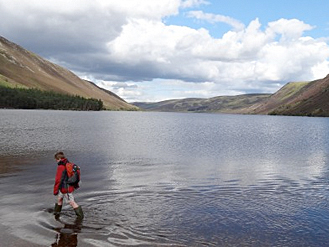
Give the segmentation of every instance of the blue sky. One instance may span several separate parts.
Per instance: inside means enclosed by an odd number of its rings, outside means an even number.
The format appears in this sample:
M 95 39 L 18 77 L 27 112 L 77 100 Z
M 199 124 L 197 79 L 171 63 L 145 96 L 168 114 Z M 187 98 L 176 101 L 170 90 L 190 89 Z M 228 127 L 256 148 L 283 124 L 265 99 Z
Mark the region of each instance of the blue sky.
M 256 18 L 259 18 L 260 22 L 265 25 L 269 22 L 275 21 L 282 18 L 289 19 L 298 19 L 315 27 L 313 30 L 307 32 L 306 34 L 317 38 L 327 36 L 329 36 L 329 19 L 328 17 L 329 1 L 321 0 L 280 0 L 272 1 L 250 0 L 243 1 L 239 0 L 232 0 L 228 1 L 218 0 L 206 1 L 209 3 L 192 8 L 206 13 L 210 13 L 228 16 L 237 20 L 238 20 L 246 25 Z M 168 24 L 179 25 L 184 25 L 194 28 L 207 28 L 213 36 L 218 38 L 231 29 L 231 27 L 224 23 L 210 23 L 205 21 L 195 20 L 186 17 L 191 9 L 180 11 L 180 14 L 176 16 L 172 16 L 165 20 Z
M 196 97 L 208 98 L 223 95 L 234 95 L 248 93 L 273 93 L 289 81 L 308 81 L 325 77 L 329 70 L 329 20 L 327 13 L 329 2 L 322 0 L 250 1 L 234 0 L 226 1 L 216 0 L 145 0 L 141 1 L 129 0 L 69 0 L 34 0 L 26 1 L 14 0 L 8 1 L 0 0 L 0 35 L 47 59 L 71 70 L 82 78 L 87 79 L 117 94 L 128 102 L 141 101 L 159 101 L 169 99 Z

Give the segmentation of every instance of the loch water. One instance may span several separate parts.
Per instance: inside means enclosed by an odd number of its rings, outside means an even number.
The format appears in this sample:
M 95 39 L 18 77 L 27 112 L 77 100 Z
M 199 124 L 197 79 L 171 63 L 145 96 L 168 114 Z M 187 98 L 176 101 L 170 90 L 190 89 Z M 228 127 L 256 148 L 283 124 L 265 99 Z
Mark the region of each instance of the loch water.
M 31 110 L 0 110 L 0 246 L 201 246 L 327 246 L 329 241 L 329 118 L 319 118 L 214 114 L 131 112 L 86 112 Z M 68 159 L 81 167 L 82 179 L 81 186 L 75 193 L 76 201 L 83 207 L 85 219 L 78 223 L 70 206 L 65 204 L 60 218 L 56 220 L 51 212 L 56 199 L 52 194 L 56 165 L 52 155 L 58 150 L 64 151 Z

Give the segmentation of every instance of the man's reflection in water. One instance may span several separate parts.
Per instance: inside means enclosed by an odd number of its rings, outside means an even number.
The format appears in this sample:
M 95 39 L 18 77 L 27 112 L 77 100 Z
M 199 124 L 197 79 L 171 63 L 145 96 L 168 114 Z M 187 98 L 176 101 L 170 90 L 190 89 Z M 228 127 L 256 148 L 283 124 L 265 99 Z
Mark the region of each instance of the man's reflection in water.
M 82 225 L 82 220 L 77 218 L 74 223 L 75 224 L 66 224 L 65 223 L 63 227 L 54 228 L 54 230 L 58 232 L 55 243 L 54 243 L 50 246 L 54 247 L 76 247 L 78 243 L 78 238 L 77 240 L 78 233 L 82 232 L 81 231 Z M 56 220 L 57 220 L 62 223 L 57 217 Z

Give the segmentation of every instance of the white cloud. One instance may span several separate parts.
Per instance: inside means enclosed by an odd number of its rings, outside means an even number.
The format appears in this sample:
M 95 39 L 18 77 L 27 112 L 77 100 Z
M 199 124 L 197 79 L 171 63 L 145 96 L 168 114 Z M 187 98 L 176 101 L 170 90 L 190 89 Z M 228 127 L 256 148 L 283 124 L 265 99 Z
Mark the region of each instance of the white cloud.
M 122 82 L 110 81 L 98 80 L 94 80 L 96 84 L 100 87 L 104 88 L 111 91 L 118 95 L 118 96 L 131 102 L 134 101 L 142 96 L 142 93 L 135 82 Z
M 289 19 L 291 20 L 284 19 L 280 19 L 274 22 L 270 22 L 268 25 L 268 32 L 272 34 L 272 32 L 276 34 L 281 35 L 281 42 L 288 41 L 296 40 L 300 38 L 305 31 L 313 29 L 313 27 L 303 22 L 296 19 Z
M 312 67 L 312 72 L 314 76 L 314 78 L 322 78 L 326 75 L 329 74 L 329 62 L 325 60 L 326 61 L 321 62 L 317 64 Z
M 165 1 L 157 0 L 147 0 L 139 1 L 131 0 L 109 1 L 103 0 L 103 8 L 110 10 L 114 9 L 124 14 L 129 18 L 139 18 L 152 19 L 161 20 L 162 17 L 178 14 L 178 10 L 181 4 L 179 0 L 163 0 Z
M 189 8 L 201 5 L 206 5 L 211 4 L 207 1 L 203 0 L 183 0 L 181 4 L 181 7 L 184 8 Z
M 327 61 L 329 54 L 329 46 L 324 42 L 320 42 L 311 38 L 300 37 L 293 42 L 282 42 L 284 43 L 276 42 L 269 43 L 263 47 L 258 60 L 256 69 L 260 80 L 264 80 L 269 79 L 275 81 L 289 81 L 308 80 L 323 78 L 329 71 L 325 72 L 321 75 L 318 69 L 316 75 L 314 68 Z
M 113 59 L 122 63 L 132 65 L 143 63 L 160 77 L 187 78 L 191 81 L 212 81 L 219 83 L 230 81 L 250 81 L 255 80 L 270 81 L 291 80 L 304 78 L 313 79 L 312 67 L 326 60 L 329 55 L 328 45 L 324 42 L 307 37 L 302 37 L 303 31 L 308 30 L 310 26 L 295 20 L 280 20 L 270 23 L 264 31 L 260 30 L 261 25 L 257 19 L 249 24 L 245 29 L 238 31 L 231 31 L 227 33 L 220 39 L 213 39 L 205 29 L 196 30 L 184 27 L 174 26 L 167 26 L 160 22 L 152 22 L 145 20 L 140 20 L 126 23 L 119 37 L 107 44 Z
M 245 27 L 244 24 L 237 20 L 233 18 L 227 16 L 221 15 L 217 15 L 209 13 L 205 13 L 201 11 L 190 11 L 188 15 L 190 17 L 192 17 L 201 20 L 205 20 L 211 23 L 222 22 L 227 24 L 233 27 L 234 29 L 239 30 L 243 29 Z
M 296 19 L 280 19 L 263 26 L 257 18 L 246 24 L 228 16 L 197 11 L 189 11 L 189 17 L 214 23 L 219 21 L 233 27 L 219 38 L 213 38 L 206 28 L 194 29 L 186 26 L 168 25 L 162 20 L 170 16 L 177 15 L 182 8 L 188 8 L 210 3 L 202 0 L 147 0 L 143 1 L 127 0 L 116 1 L 112 0 L 73 0 L 69 1 L 61 0 L 38 1 L 0 0 L 0 31 L 1 35 L 73 70 L 81 76 L 91 79 L 127 100 L 163 99 L 173 97 L 177 98 L 189 95 L 195 97 L 210 97 L 222 94 L 236 94 L 246 92 L 268 92 L 277 90 L 280 85 L 289 81 L 318 79 L 328 74 L 329 70 L 328 60 L 329 56 L 328 40 L 304 36 L 304 33 L 314 27 Z M 170 88 L 168 82 L 172 83 Z

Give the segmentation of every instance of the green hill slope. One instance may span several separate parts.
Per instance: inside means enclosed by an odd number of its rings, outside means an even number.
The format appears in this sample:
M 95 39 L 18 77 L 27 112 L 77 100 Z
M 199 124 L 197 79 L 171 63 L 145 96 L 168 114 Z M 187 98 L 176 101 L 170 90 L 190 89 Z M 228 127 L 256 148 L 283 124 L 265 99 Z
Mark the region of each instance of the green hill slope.
M 101 99 L 106 109 L 121 110 L 119 109 L 129 110 L 136 109 L 134 105 L 129 104 L 119 97 L 108 91 L 104 90 L 89 82 L 81 79 L 70 71 L 46 60 L 35 54 L 30 52 L 0 36 L 0 84 L 6 86 L 15 87 L 34 88 L 45 91 L 51 91 L 73 95 L 78 95 L 87 98 Z

